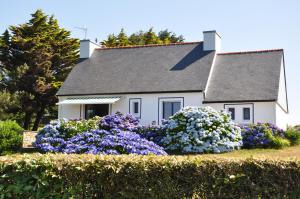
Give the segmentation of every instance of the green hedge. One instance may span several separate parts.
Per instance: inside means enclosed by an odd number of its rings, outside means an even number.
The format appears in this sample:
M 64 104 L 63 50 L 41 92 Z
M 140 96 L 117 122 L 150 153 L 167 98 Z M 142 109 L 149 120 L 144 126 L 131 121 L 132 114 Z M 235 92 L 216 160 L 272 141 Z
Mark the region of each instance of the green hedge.
M 213 198 L 300 198 L 300 160 L 270 160 L 248 159 L 244 160 L 230 159 L 205 159 L 200 156 L 136 156 L 132 155 L 108 156 L 80 155 L 61 155 L 50 154 L 44 155 L 33 154 L 29 155 L 4 156 L 0 158 L 0 198 L 115 198 Z

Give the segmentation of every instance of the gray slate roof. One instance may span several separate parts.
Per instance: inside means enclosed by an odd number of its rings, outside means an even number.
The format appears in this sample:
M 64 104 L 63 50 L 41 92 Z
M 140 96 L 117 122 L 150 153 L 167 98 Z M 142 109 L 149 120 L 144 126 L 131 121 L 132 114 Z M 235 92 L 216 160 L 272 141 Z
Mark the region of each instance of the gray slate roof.
M 206 93 L 205 102 L 211 102 L 251 101 L 268 101 L 277 100 L 278 96 L 279 82 L 281 66 L 281 62 L 283 55 L 283 50 L 272 50 L 274 51 L 269 51 L 238 53 L 218 54 L 215 63 L 208 88 Z
M 215 53 L 214 51 L 203 51 L 203 42 L 194 42 L 190 43 L 173 45 L 145 47 L 130 48 L 100 49 L 95 50 L 91 57 L 77 64 L 71 72 L 56 95 L 73 95 L 96 94 L 143 93 L 159 92 L 192 91 L 203 91 L 205 88 Z
M 203 42 L 194 42 L 174 45 L 143 47 L 102 49 L 95 50 L 91 58 L 82 60 L 75 66 L 58 92 L 57 95 L 119 94 L 132 93 L 174 92 L 205 91 L 212 64 L 215 53 L 214 51 L 203 51 Z M 215 63 L 205 95 L 204 103 L 220 102 L 257 101 L 275 101 L 278 97 L 279 82 L 281 66 L 281 62 L 283 55 L 283 50 L 268 50 L 266 51 L 258 51 L 235 53 L 221 53 L 216 55 Z

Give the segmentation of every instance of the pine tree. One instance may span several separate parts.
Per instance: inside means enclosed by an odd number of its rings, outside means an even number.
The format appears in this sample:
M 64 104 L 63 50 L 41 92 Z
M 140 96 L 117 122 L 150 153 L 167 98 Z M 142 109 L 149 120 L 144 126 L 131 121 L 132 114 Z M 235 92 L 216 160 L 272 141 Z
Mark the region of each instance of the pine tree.
M 145 31 L 144 37 L 145 45 L 154 44 L 159 44 L 163 42 L 161 41 L 153 30 L 153 28 L 150 28 L 146 33 Z
M 12 93 L 16 92 L 20 93 L 22 106 L 22 110 L 25 114 L 23 127 L 28 130 L 33 115 L 36 116 L 33 126 L 33 130 L 37 129 L 40 122 L 46 109 L 54 105 L 57 100 L 55 95 L 59 88 L 62 84 L 68 73 L 72 69 L 78 58 L 78 53 L 79 43 L 77 39 L 70 38 L 70 32 L 64 29 L 59 27 L 57 20 L 52 16 L 48 16 L 41 10 L 37 10 L 32 16 L 28 23 L 10 27 L 11 35 L 8 43 L 10 56 L 0 56 L 0 61 L 5 69 L 7 78 L 2 82 L 6 85 L 6 89 Z M 6 51 L 1 45 L 0 52 Z M 3 35 L 1 40 L 5 40 Z
M 117 37 L 117 46 L 128 46 L 129 44 L 128 38 L 124 31 L 123 27 Z
M 100 43 L 105 47 L 112 47 L 123 46 L 138 45 L 159 44 L 167 44 L 172 43 L 183 42 L 184 40 L 183 35 L 177 36 L 174 32 L 168 31 L 168 29 L 160 31 L 157 35 L 153 30 L 153 28 L 151 28 L 147 31 L 145 31 L 145 32 L 141 30 L 137 32 L 132 34 L 128 37 L 125 33 L 123 27 L 117 37 L 113 34 L 109 34 L 106 40 L 104 40 Z
M 143 31 L 139 31 L 139 32 L 134 33 L 129 36 L 129 45 L 145 45 L 144 37 L 144 33 Z
M 113 34 L 109 34 L 107 40 L 103 40 L 101 43 L 102 46 L 109 47 L 113 47 L 117 46 L 117 37 Z

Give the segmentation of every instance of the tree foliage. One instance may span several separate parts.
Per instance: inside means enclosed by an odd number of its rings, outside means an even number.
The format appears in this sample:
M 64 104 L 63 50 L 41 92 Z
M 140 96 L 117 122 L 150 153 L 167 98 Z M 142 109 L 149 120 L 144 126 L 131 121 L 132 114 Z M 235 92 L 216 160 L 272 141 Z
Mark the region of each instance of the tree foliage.
M 36 130 L 46 110 L 50 107 L 54 105 L 57 100 L 55 95 L 61 85 L 69 72 L 77 61 L 79 44 L 78 40 L 70 37 L 70 31 L 60 28 L 57 20 L 52 16 L 47 16 L 42 10 L 38 10 L 32 14 L 32 18 L 27 23 L 15 26 L 10 26 L 10 31 L 5 31 L 1 38 L 0 55 L 0 69 L 2 76 L 0 83 L 2 89 L 5 89 L 11 93 L 18 93 L 20 100 L 20 111 L 25 113 L 23 126 L 26 130 L 29 128 L 32 117 L 35 116 L 35 120 L 32 128 Z
M 125 32 L 123 28 L 122 28 L 117 36 L 114 34 L 109 34 L 106 40 L 104 40 L 100 43 L 105 47 L 111 47 L 126 46 L 139 45 L 160 44 L 166 44 L 179 42 L 183 42 L 184 40 L 183 36 L 181 35 L 177 36 L 174 32 L 168 31 L 168 29 L 157 32 L 159 33 L 154 32 L 153 28 L 151 28 L 147 31 L 143 31 L 141 30 L 128 36 Z

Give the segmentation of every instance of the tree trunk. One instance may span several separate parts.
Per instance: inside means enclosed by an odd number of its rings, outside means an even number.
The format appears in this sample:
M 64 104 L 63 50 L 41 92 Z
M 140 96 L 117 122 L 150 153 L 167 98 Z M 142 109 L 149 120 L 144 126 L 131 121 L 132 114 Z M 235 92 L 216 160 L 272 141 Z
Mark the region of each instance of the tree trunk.
M 45 107 L 43 106 L 41 106 L 40 110 L 37 112 L 34 124 L 32 130 L 35 131 L 38 129 L 40 122 L 43 116 L 45 111 Z
M 29 130 L 30 122 L 31 122 L 31 118 L 33 114 L 34 113 L 27 111 L 29 112 L 25 112 L 24 123 L 23 122 L 23 127 L 25 130 Z

